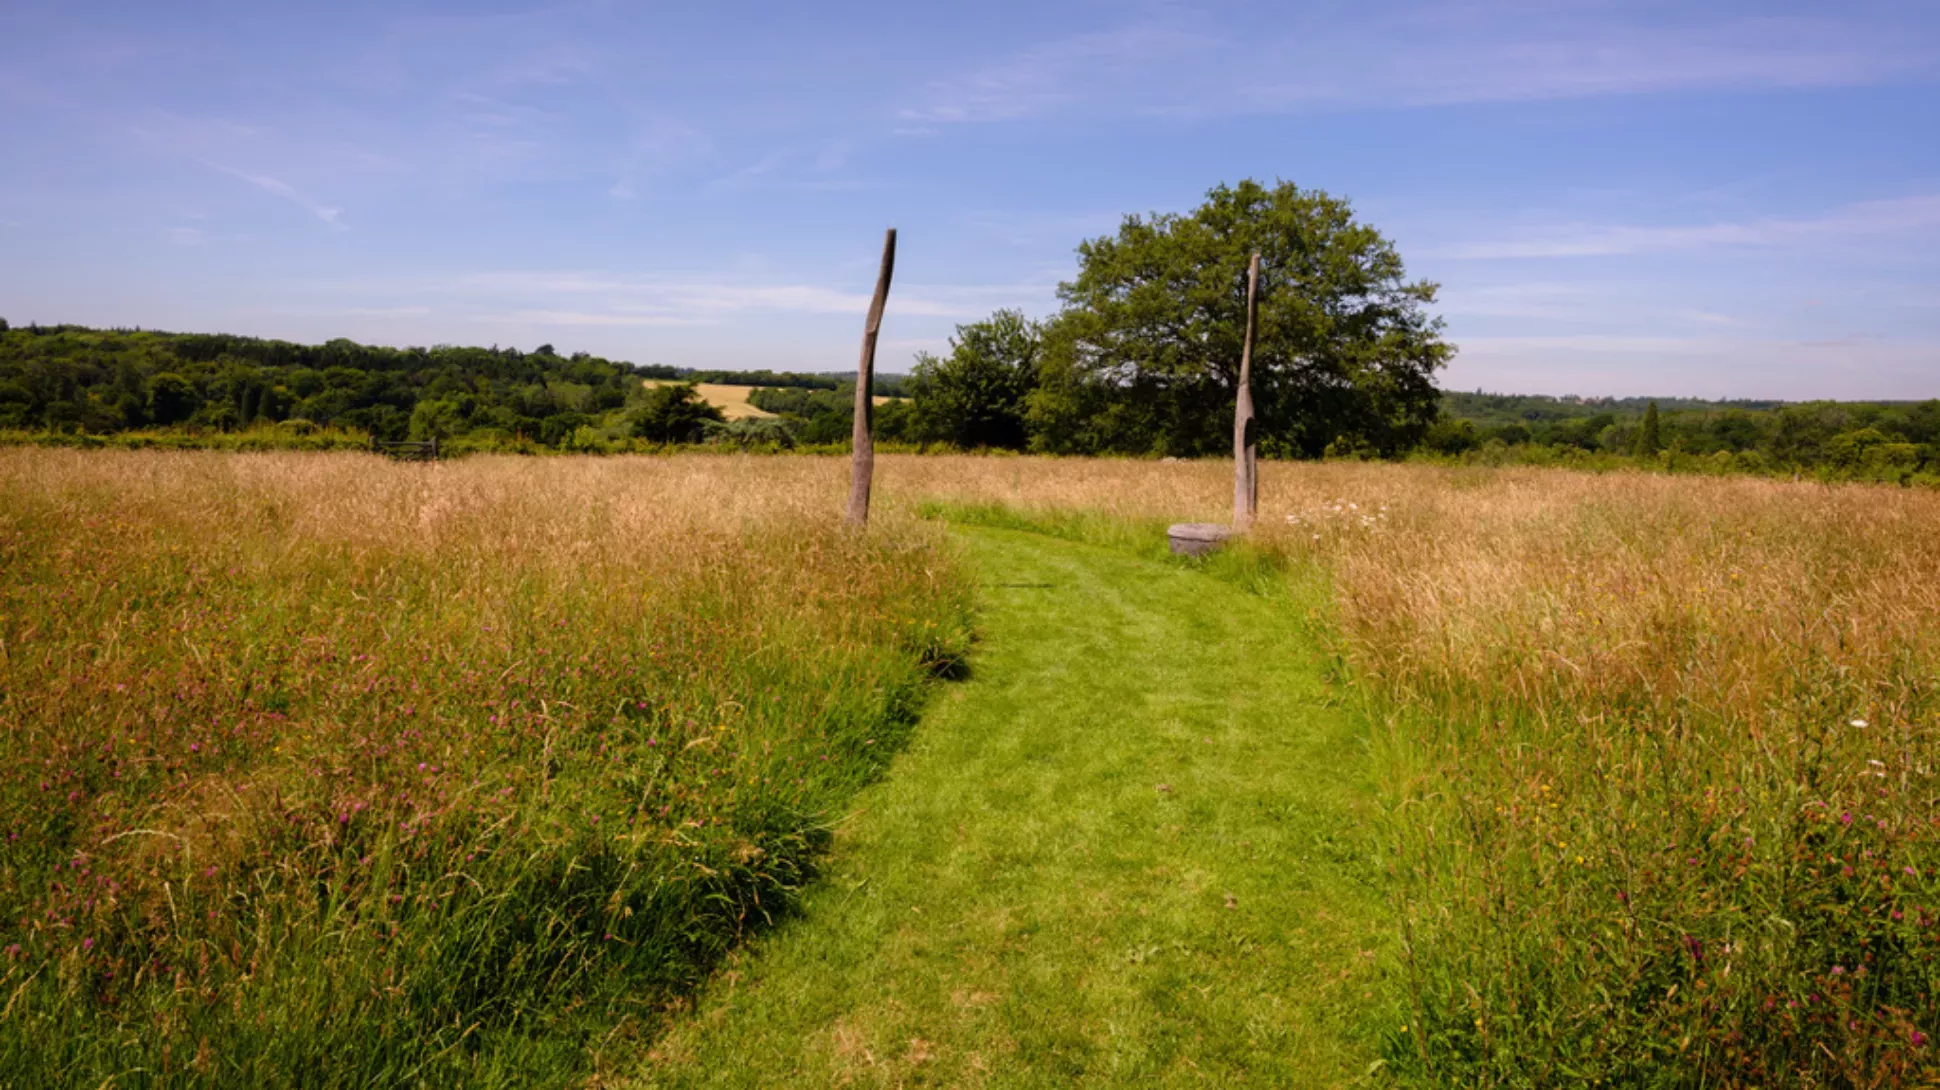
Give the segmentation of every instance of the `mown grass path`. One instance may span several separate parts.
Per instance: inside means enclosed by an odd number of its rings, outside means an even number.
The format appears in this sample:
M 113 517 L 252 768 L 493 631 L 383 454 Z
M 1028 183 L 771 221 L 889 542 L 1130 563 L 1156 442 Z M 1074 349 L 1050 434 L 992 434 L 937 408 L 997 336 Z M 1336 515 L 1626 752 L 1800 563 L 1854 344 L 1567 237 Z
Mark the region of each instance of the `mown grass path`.
M 941 692 L 886 780 L 865 792 L 842 827 L 829 868 L 799 915 L 741 953 L 656 1046 L 645 1086 L 790 1086 L 1348 1085 L 1371 1066 L 1376 962 L 1391 940 L 1377 882 L 1357 825 L 1369 803 L 1362 726 L 1333 700 L 1296 597 L 1253 594 L 1201 572 L 1029 533 L 962 530 L 983 585 L 982 641 L 970 678 Z

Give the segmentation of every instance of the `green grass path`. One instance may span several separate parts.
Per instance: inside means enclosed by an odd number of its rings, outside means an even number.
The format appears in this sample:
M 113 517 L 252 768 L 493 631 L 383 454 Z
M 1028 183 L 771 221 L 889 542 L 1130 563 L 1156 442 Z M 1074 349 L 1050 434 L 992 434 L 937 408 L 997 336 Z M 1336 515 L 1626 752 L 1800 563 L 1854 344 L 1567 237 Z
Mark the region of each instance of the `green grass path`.
M 642 1077 L 646 1086 L 884 1086 L 1347 1085 L 1370 1069 L 1375 961 L 1391 941 L 1374 869 L 1360 850 L 1357 823 L 1370 805 L 1361 724 L 1332 699 L 1297 596 L 1257 596 L 1201 572 L 1037 535 L 975 528 L 961 532 L 982 581 L 982 640 L 969 680 L 944 687 L 887 778 L 861 795 L 802 914 L 746 948 L 663 1037 Z

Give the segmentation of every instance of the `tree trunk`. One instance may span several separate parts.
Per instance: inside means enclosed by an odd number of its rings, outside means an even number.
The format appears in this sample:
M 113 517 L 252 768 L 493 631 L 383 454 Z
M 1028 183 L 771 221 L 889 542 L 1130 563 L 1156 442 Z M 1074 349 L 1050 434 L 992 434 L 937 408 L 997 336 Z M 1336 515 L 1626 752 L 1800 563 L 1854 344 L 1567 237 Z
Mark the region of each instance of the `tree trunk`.
M 874 356 L 882 318 L 892 277 L 896 242 L 896 230 L 890 227 L 886 232 L 879 276 L 867 318 L 858 367 L 852 443 L 853 448 L 852 485 L 846 519 L 851 526 L 862 527 L 867 525 L 873 472 L 872 397 Z
M 1233 527 L 1237 532 L 1251 528 L 1257 514 L 1258 493 L 1257 444 L 1253 402 L 1250 388 L 1251 356 L 1255 333 L 1261 255 L 1254 253 L 1251 258 L 1248 275 L 1246 322 L 1237 389 L 1234 435 L 1235 481 Z

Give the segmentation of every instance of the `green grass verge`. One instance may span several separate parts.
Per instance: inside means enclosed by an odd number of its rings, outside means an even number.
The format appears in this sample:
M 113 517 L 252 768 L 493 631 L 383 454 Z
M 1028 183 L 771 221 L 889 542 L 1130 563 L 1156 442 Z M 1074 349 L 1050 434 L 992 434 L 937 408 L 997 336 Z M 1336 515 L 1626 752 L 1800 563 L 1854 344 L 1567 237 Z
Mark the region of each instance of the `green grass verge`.
M 1382 897 L 1384 867 L 1368 846 L 1375 805 L 1364 720 L 1335 699 L 1310 620 L 1324 605 L 1324 584 L 1295 578 L 1270 598 L 1156 555 L 1162 543 L 1084 516 L 1061 516 L 1064 536 L 1115 538 L 1138 548 L 1136 557 L 1049 537 L 984 528 L 959 531 L 982 578 L 983 640 L 969 679 L 938 700 L 885 781 L 867 790 L 839 831 L 828 877 L 808 892 L 801 915 L 735 958 L 659 1044 L 640 1082 L 649 1087 L 790 1086 L 1351 1085 L 1379 1066 L 1372 1027 L 1386 1024 L 1380 981 L 1396 945 Z

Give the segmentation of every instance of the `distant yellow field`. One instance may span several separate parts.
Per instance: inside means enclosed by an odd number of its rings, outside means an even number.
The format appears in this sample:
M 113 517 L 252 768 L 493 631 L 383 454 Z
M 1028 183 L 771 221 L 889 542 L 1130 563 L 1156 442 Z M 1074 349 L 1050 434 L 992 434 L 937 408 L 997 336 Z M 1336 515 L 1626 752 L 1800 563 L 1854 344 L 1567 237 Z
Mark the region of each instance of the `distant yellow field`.
M 756 387 L 704 383 L 696 385 L 697 390 L 705 401 L 719 409 L 728 420 L 767 418 L 777 415 L 752 405 L 746 400 Z M 878 406 L 903 399 L 885 396 L 874 396 L 871 401 Z M 671 384 L 672 380 L 643 379 L 645 386 L 655 386 Z
M 768 418 L 776 415 L 749 404 L 747 399 L 755 387 L 703 383 L 697 385 L 697 390 L 705 401 L 719 409 L 728 420 Z M 643 380 L 646 386 L 672 385 L 671 380 L 649 380 Z

